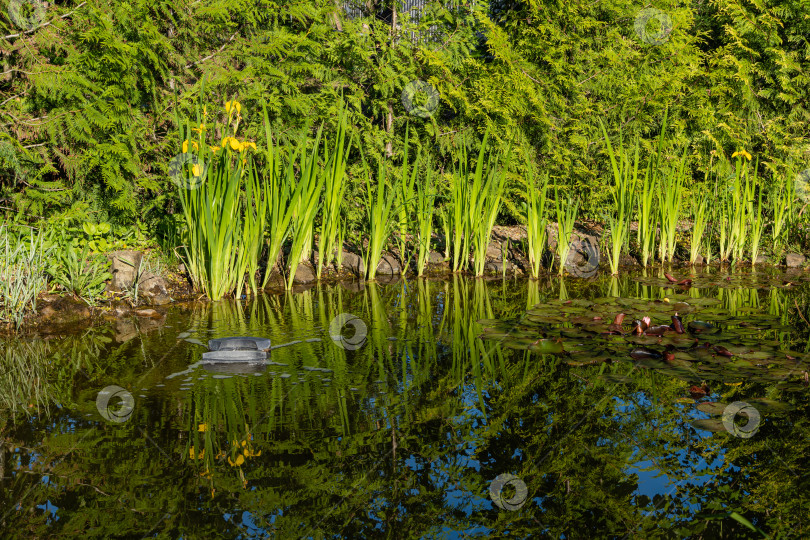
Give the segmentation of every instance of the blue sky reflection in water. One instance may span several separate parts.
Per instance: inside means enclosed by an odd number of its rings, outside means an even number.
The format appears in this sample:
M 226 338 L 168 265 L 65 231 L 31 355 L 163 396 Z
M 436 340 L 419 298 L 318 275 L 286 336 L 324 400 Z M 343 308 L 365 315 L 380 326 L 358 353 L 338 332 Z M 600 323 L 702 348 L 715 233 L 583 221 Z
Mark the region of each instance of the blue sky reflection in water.
M 4 537 L 68 536 L 79 530 L 89 537 L 296 537 L 319 538 L 541 536 L 554 538 L 645 537 L 653 535 L 755 538 L 763 536 L 731 513 L 769 534 L 791 536 L 806 530 L 808 434 L 807 391 L 802 381 L 810 334 L 794 306 L 807 306 L 807 284 L 783 289 L 780 277 L 758 272 L 756 279 L 744 274 L 700 277 L 719 285 L 687 290 L 664 289 L 654 276 L 624 276 L 617 280 L 549 282 L 450 280 L 367 285 L 357 293 L 329 285 L 293 295 L 267 295 L 245 304 L 227 301 L 173 306 L 155 325 L 136 320 L 112 321 L 80 335 L 11 339 L 2 344 L 6 366 L 36 365 L 42 376 L 3 390 L 0 512 Z M 274 345 L 267 363 L 255 372 L 212 371 L 199 363 L 208 339 L 231 336 L 269 337 Z M 676 305 L 684 322 L 709 321 L 713 334 L 637 338 L 601 332 L 617 313 L 627 314 L 621 333 L 630 334 L 632 320 L 645 313 L 663 325 Z M 761 423 L 750 439 L 733 435 L 721 423 L 722 408 L 735 401 L 752 403 L 761 412 Z M 98 393 L 117 385 L 134 395 L 133 413 L 122 423 L 106 422 L 95 406 Z M 330 324 L 341 312 L 355 315 L 367 325 L 366 341 L 355 351 L 329 336 Z M 489 488 L 500 475 L 513 475 L 527 486 L 525 504 L 512 511 L 497 507 Z M 566 353 L 548 353 L 560 342 Z M 660 354 L 675 351 L 666 363 Z M 642 348 L 648 356 L 630 357 Z

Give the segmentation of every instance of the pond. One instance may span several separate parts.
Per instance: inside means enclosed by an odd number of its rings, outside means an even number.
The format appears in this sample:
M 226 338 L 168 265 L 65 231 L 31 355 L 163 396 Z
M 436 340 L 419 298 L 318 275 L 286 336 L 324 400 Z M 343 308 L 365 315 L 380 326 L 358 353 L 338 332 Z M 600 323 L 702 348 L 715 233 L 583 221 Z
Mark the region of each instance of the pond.
M 0 504 L 2 537 L 313 538 L 460 538 L 465 537 L 632 538 L 664 537 L 745 538 L 808 536 L 810 430 L 807 381 L 810 323 L 806 321 L 810 275 L 767 269 L 725 271 L 709 268 L 691 272 L 692 284 L 675 285 L 660 270 L 587 280 L 446 279 L 322 286 L 297 294 L 265 295 L 251 301 L 182 304 L 172 307 L 163 319 L 110 322 L 79 335 L 7 340 L 0 347 L 4 378 L 0 392 Z M 273 342 L 267 361 L 257 367 L 202 363 L 210 338 L 263 336 Z M 644 333 L 633 322 L 650 316 Z M 675 268 L 678 282 L 691 271 Z

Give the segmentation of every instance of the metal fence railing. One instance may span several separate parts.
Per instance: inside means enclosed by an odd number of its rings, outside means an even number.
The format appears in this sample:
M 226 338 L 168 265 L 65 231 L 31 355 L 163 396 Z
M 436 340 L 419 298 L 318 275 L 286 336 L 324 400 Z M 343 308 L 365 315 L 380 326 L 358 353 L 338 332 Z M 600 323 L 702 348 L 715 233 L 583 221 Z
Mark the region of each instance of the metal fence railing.
M 343 11 L 345 19 L 352 20 L 367 18 L 375 18 L 388 24 L 392 23 L 392 8 L 390 3 L 379 3 L 372 0 L 365 2 L 361 0 L 343 0 Z M 397 15 L 408 14 L 412 23 L 419 23 L 422 18 L 422 13 L 432 0 L 395 0 Z M 416 42 L 438 41 L 443 33 L 441 28 L 437 25 L 432 25 L 424 32 L 410 32 L 412 40 Z M 471 9 L 475 6 L 476 0 L 439 0 L 446 8 L 455 10 L 466 8 Z

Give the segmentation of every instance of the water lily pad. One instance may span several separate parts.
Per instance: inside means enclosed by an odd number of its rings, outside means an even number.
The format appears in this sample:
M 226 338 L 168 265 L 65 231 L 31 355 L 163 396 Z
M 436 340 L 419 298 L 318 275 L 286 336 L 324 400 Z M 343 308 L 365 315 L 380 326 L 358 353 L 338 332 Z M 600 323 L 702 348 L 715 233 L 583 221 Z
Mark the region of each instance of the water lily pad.
M 542 354 L 559 354 L 564 352 L 563 345 L 561 341 L 546 339 L 540 339 L 530 345 L 527 349 L 533 352 L 538 352 Z
M 625 336 L 625 340 L 632 343 L 640 345 L 651 345 L 658 344 L 660 338 L 657 336 L 652 336 L 640 335 L 642 336 L 634 335 L 629 336 Z
M 715 432 L 722 432 L 727 431 L 721 419 L 716 419 L 712 418 L 710 419 L 698 419 L 691 422 L 691 425 L 697 429 L 706 431 Z
M 535 315 L 529 315 L 525 318 L 532 322 L 549 324 L 560 323 L 566 322 L 566 316 L 557 316 Z
M 721 301 L 715 298 L 690 298 L 689 302 L 693 305 L 698 306 L 708 306 L 717 305 L 722 303 Z
M 668 334 L 662 337 L 660 342 L 663 346 L 672 345 L 679 348 L 683 348 L 690 347 L 695 344 L 696 341 L 694 337 L 688 335 L 682 334 L 683 335 L 675 334 Z
M 744 369 L 753 367 L 753 362 L 743 359 L 736 359 L 732 361 L 725 364 L 725 368 L 731 370 Z
M 781 382 L 774 385 L 778 390 L 786 392 L 804 392 L 808 391 L 808 386 L 805 386 L 805 384 L 800 382 Z
M 768 352 L 760 351 L 753 351 L 749 352 L 739 353 L 738 357 L 739 356 L 744 359 L 751 360 L 755 360 L 772 359 L 774 354 Z
M 688 322 L 687 326 L 690 331 L 694 333 L 704 333 L 708 334 L 717 332 L 718 328 L 714 325 L 707 322 L 695 320 Z
M 747 398 L 743 401 L 753 406 L 762 414 L 773 414 L 792 411 L 795 407 L 790 404 L 778 401 L 768 398 L 763 397 L 761 398 Z
M 708 414 L 717 416 L 722 415 L 724 411 L 728 404 L 724 403 L 716 402 L 703 402 L 698 404 L 696 408 L 700 411 Z
M 578 359 L 577 357 L 570 358 L 565 362 L 570 366 L 579 367 L 588 365 L 592 365 L 604 362 L 611 359 L 608 355 L 590 356 L 584 355 L 582 359 Z

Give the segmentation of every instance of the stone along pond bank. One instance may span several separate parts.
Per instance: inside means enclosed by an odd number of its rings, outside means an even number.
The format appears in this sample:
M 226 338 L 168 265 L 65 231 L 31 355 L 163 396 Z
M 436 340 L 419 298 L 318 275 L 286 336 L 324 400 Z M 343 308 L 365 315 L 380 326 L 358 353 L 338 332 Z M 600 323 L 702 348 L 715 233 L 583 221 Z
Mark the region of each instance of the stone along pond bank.
M 26 319 L 22 331 L 34 331 L 41 334 L 58 334 L 77 331 L 103 321 L 128 321 L 124 327 L 137 323 L 142 327 L 162 319 L 170 305 L 201 300 L 201 296 L 193 291 L 183 265 L 179 263 L 172 269 L 160 274 L 138 271 L 144 253 L 132 250 L 108 252 L 109 270 L 113 277 L 107 282 L 105 298 L 97 305 L 91 305 L 82 299 L 58 294 L 44 294 L 38 300 L 36 313 Z M 485 270 L 491 280 L 506 274 L 513 278 L 530 276 L 529 263 L 524 253 L 526 232 L 523 226 L 495 226 L 487 253 Z M 576 269 L 584 267 L 604 269 L 608 258 L 601 255 L 599 248 L 604 229 L 596 224 L 578 223 L 572 236 L 571 248 L 566 267 L 572 275 L 583 277 Z M 366 271 L 363 259 L 352 246 L 344 246 L 342 263 L 339 269 L 335 264 L 325 266 L 321 283 L 339 283 L 347 289 L 357 291 L 362 287 Z M 403 272 L 403 264 L 396 251 L 385 251 L 377 269 L 377 283 L 389 284 L 414 273 L 411 269 Z M 444 240 L 434 235 L 434 244 L 439 250 L 430 251 L 426 275 L 431 278 L 441 278 L 452 273 Z M 299 264 L 294 280 L 293 293 L 306 291 L 317 283 L 316 270 L 318 252 L 314 250 L 312 261 Z M 800 253 L 788 252 L 777 261 L 760 254 L 756 263 L 802 270 L 806 265 L 806 256 Z M 547 226 L 548 244 L 543 263 L 547 271 L 558 268 L 560 258 L 556 255 L 557 229 L 555 222 Z M 284 293 L 284 277 L 278 267 L 271 274 L 266 293 L 273 294 Z M 625 254 L 620 261 L 622 269 L 640 268 L 639 261 Z M 675 266 L 688 266 L 688 259 L 676 260 Z M 137 290 L 137 302 L 133 302 L 132 290 Z M 703 258 L 699 257 L 696 264 L 703 265 Z M 590 277 L 597 272 L 590 272 L 583 276 Z M 681 253 L 688 258 L 685 248 Z M 710 266 L 720 266 L 716 261 Z

